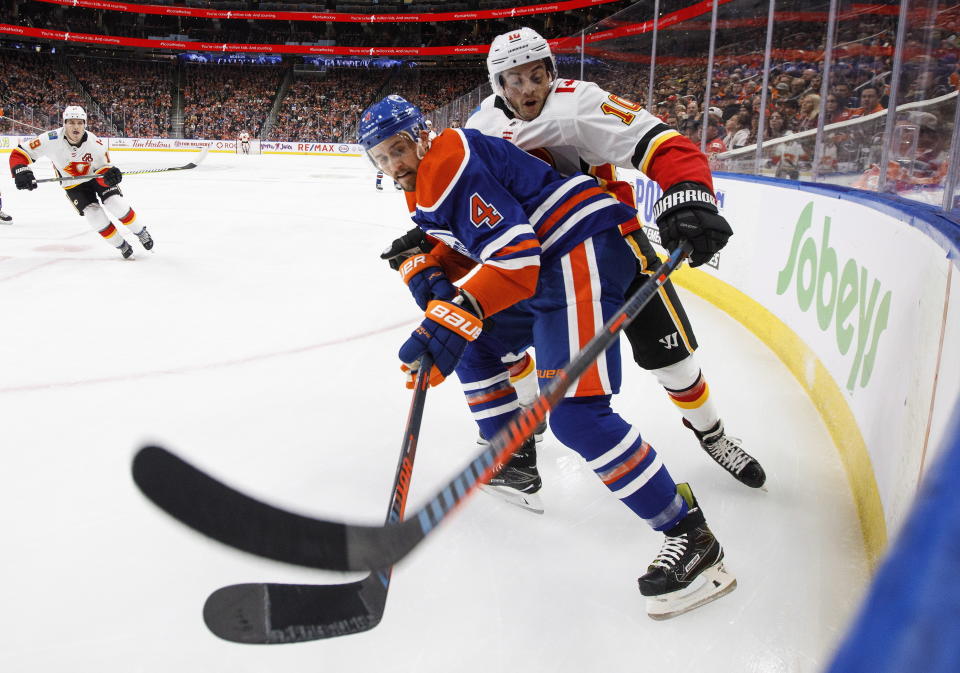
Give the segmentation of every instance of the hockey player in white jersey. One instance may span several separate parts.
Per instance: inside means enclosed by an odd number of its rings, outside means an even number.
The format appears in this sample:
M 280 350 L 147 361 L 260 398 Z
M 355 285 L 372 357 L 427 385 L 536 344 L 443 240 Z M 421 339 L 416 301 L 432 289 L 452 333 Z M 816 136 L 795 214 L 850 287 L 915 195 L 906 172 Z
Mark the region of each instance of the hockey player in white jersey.
M 80 180 L 65 180 L 61 183 L 69 200 L 80 215 L 85 217 L 89 225 L 120 252 L 125 259 L 133 255 L 132 246 L 120 235 L 110 218 L 110 214 L 135 234 L 146 251 L 153 248 L 153 240 L 146 227 L 136 221 L 136 214 L 123 197 L 118 185 L 122 178 L 121 171 L 110 163 L 109 153 L 104 142 L 86 129 L 87 115 L 81 106 L 67 106 L 63 114 L 64 126 L 44 133 L 12 150 L 9 163 L 17 189 L 34 190 L 38 185 L 30 165 L 41 157 L 47 157 L 52 162 L 58 177 L 69 178 L 85 178 Z
M 555 63 L 546 40 L 530 28 L 521 28 L 496 37 L 491 46 L 486 63 L 494 93 L 482 102 L 480 110 L 469 119 L 466 127 L 504 138 L 543 159 L 565 174 L 580 171 L 592 173 L 604 189 L 633 206 L 636 200 L 630 185 L 616 180 L 616 167 L 637 168 L 659 183 L 665 193 L 654 209 L 664 248 L 672 250 L 685 238 L 693 244 L 692 266 L 706 263 L 725 243 L 732 230 L 717 210 L 708 161 L 687 139 L 636 104 L 589 82 L 558 78 Z M 684 310 L 671 284 L 650 303 L 626 332 L 638 364 L 655 375 L 706 452 L 736 479 L 751 487 L 762 487 L 766 477 L 759 463 L 743 449 L 739 440 L 728 436 L 693 353 L 697 344 Z M 694 588 L 697 562 L 703 552 L 699 545 L 712 539 L 698 528 L 670 531 L 660 554 L 639 582 L 642 593 L 647 597 L 651 616 L 685 610 L 723 594 L 708 587 Z M 623 231 L 638 259 L 637 277 L 627 294 L 634 292 L 659 267 L 659 261 L 639 222 Z
M 241 146 L 241 150 L 243 154 L 250 155 L 250 133 L 244 131 L 239 134 L 239 141 Z
M 635 103 L 608 92 L 591 82 L 557 78 L 555 65 L 547 41 L 530 28 L 522 28 L 496 37 L 491 46 L 487 62 L 494 93 L 482 102 L 479 111 L 468 120 L 467 127 L 505 138 L 545 160 L 563 173 L 590 171 L 610 193 L 634 206 L 635 200 L 630 184 L 616 181 L 616 167 L 637 168 L 659 183 L 665 193 L 654 209 L 664 246 L 673 250 L 681 236 L 689 239 L 696 249 L 691 258 L 693 267 L 711 260 L 726 223 L 716 209 L 708 161 L 688 140 Z M 637 363 L 655 375 L 683 416 L 684 424 L 693 431 L 708 454 L 738 480 L 751 487 L 762 487 L 766 477 L 759 463 L 743 449 L 740 440 L 728 436 L 693 353 L 697 344 L 683 307 L 671 284 L 644 311 L 627 332 Z M 633 292 L 660 264 L 638 221 L 633 231 L 624 231 L 638 258 L 638 275 Z

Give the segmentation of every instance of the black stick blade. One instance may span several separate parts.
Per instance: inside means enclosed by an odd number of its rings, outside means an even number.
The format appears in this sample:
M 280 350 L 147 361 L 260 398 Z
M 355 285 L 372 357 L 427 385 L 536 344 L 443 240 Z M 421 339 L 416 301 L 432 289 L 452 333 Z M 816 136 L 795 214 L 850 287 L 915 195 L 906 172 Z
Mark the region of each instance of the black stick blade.
M 358 633 L 374 628 L 382 619 L 385 590 L 370 592 L 373 584 L 381 584 L 375 575 L 358 582 L 336 585 L 240 584 L 224 587 L 211 594 L 204 605 L 203 618 L 209 630 L 222 639 L 237 643 L 254 644 L 283 644 L 310 641 Z

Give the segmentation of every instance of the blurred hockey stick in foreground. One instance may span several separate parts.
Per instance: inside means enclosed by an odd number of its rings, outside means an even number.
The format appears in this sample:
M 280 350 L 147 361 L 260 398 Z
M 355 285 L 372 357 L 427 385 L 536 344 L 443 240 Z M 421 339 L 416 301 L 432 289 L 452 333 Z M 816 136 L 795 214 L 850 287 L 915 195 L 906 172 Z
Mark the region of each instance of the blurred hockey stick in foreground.
M 349 583 L 332 585 L 256 583 L 240 584 L 223 587 L 210 595 L 204 605 L 203 618 L 209 630 L 221 638 L 234 642 L 256 644 L 280 644 L 315 640 L 352 634 L 372 629 L 381 621 L 391 578 L 391 568 L 381 571 L 375 571 L 361 580 Z M 407 418 L 386 524 L 402 521 L 410 484 L 432 363 L 427 354 L 423 359 L 415 381 L 414 392 Z
M 45 131 L 46 129 L 22 122 L 12 118 L 4 115 L 0 115 L 0 119 L 6 120 L 14 124 L 20 125 L 35 131 Z
M 166 172 L 193 169 L 197 167 L 207 156 L 209 152 L 209 146 L 205 146 L 194 158 L 191 162 L 181 166 L 151 169 L 122 171 L 123 176 Z M 81 176 L 66 176 L 40 179 L 36 180 L 36 184 L 51 182 L 71 182 L 96 178 L 96 174 L 89 174 Z
M 466 467 L 408 519 L 383 526 L 356 525 L 307 517 L 263 503 L 225 485 L 161 447 L 149 446 L 140 450 L 134 458 L 132 469 L 134 481 L 143 493 L 159 507 L 183 523 L 220 542 L 263 557 L 307 567 L 334 570 L 367 570 L 387 568 L 402 559 L 428 535 L 477 485 L 487 482 L 546 417 L 564 398 L 565 393 L 599 356 L 615 343 L 618 336 L 662 286 L 673 271 L 692 250 L 689 242 L 683 242 L 641 288 L 633 294 L 579 353 L 551 380 L 531 406 L 521 410 Z

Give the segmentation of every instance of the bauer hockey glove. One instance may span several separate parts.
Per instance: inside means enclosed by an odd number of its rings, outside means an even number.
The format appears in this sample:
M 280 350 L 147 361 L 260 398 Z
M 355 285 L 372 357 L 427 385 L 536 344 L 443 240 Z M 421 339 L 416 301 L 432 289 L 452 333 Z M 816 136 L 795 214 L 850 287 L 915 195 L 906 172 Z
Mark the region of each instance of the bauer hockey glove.
M 433 300 L 427 306 L 424 320 L 401 347 L 398 354 L 403 364 L 400 368 L 406 372 L 415 372 L 422 354 L 429 352 L 434 361 L 429 377 L 430 386 L 436 386 L 454 371 L 461 359 L 468 343 L 479 337 L 482 331 L 482 320 L 463 305 L 447 301 Z M 413 383 L 412 377 L 408 377 L 407 387 L 412 389 Z
M 693 252 L 690 256 L 690 265 L 696 267 L 709 261 L 713 255 L 725 246 L 729 238 L 733 233 L 725 218 L 718 213 L 715 197 L 706 186 L 695 182 L 682 182 L 669 188 L 654 205 L 653 214 L 659 228 L 662 245 L 669 251 L 675 250 L 683 240 L 689 241 L 693 247 Z
M 28 166 L 18 166 L 13 172 L 16 188 L 19 190 L 31 190 L 36 189 L 38 185 L 33 172 Z
M 426 235 L 420 228 L 414 227 L 402 236 L 396 239 L 381 253 L 380 258 L 387 261 L 393 270 L 398 270 L 401 264 L 409 257 L 417 253 L 425 253 L 431 251 L 431 245 L 427 240 Z
M 104 187 L 112 187 L 120 183 L 122 179 L 122 173 L 116 166 L 106 166 L 96 171 L 98 175 L 97 182 Z
M 400 265 L 399 270 L 417 304 L 421 310 L 426 310 L 428 304 L 432 299 L 449 300 L 457 296 L 457 290 L 447 278 L 439 263 L 433 255 L 427 254 L 415 254 L 408 258 Z

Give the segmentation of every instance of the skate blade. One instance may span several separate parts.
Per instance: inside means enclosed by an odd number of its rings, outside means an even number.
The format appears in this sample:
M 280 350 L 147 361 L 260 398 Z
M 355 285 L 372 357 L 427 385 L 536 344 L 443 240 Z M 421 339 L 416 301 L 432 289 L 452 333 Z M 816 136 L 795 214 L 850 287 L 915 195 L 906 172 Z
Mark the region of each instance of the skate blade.
M 541 499 L 537 493 L 529 494 L 523 493 L 511 488 L 487 484 L 481 484 L 480 489 L 508 503 L 537 514 L 544 514 L 544 508 Z
M 722 562 L 704 571 L 690 587 L 660 596 L 647 598 L 647 613 L 650 618 L 659 621 L 670 619 L 695 609 L 720 598 L 733 591 L 737 585 L 736 577 L 727 572 Z

